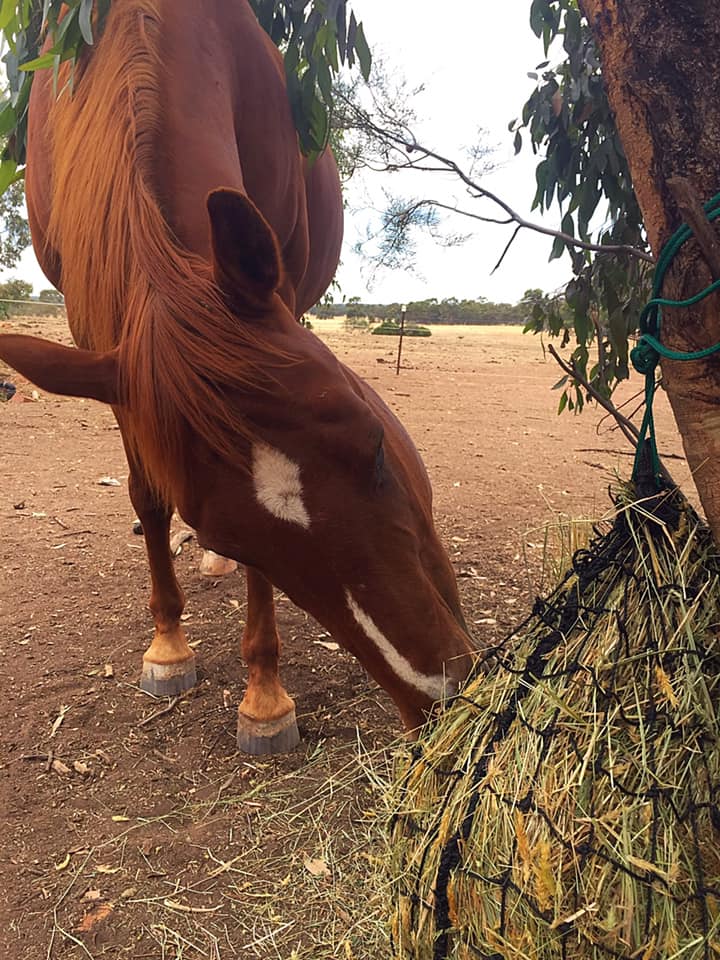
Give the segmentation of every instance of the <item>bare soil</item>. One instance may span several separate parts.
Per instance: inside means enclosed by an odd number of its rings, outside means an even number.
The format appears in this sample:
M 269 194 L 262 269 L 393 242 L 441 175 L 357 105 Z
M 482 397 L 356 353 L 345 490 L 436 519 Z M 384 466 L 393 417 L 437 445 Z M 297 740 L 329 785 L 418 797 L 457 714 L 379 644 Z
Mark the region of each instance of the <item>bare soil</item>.
M 375 862 L 382 845 L 382 783 L 400 725 L 392 704 L 349 655 L 335 648 L 316 622 L 278 595 L 279 624 L 284 638 L 283 677 L 297 704 L 303 744 L 292 755 L 265 760 L 244 757 L 234 750 L 234 715 L 245 675 L 237 650 L 245 612 L 242 576 L 209 581 L 198 573 L 200 550 L 191 540 L 176 561 L 187 597 L 186 628 L 199 656 L 200 684 L 180 702 L 150 699 L 136 687 L 142 653 L 152 635 L 143 539 L 133 534 L 124 453 L 111 413 L 98 404 L 43 395 L 0 364 L 0 376 L 17 384 L 19 400 L 0 404 L 0 613 L 0 812 L 4 828 L 0 859 L 0 946 L 4 960 L 89 957 L 172 958 L 372 958 L 390 955 Z M 610 507 L 606 487 L 617 476 L 628 477 L 632 461 L 626 442 L 593 412 L 556 417 L 559 394 L 550 390 L 560 373 L 537 341 L 509 328 L 434 328 L 430 339 L 405 340 L 401 376 L 395 374 L 396 341 L 320 322 L 315 329 L 345 361 L 370 380 L 410 429 L 434 480 L 436 520 L 456 568 L 468 621 L 480 645 L 499 638 L 524 618 L 537 594 L 552 587 L 558 543 L 572 540 L 565 517 L 601 517 Z M 692 486 L 671 416 L 662 395 L 658 401 L 658 431 L 670 470 L 687 490 Z M 69 342 L 62 318 L 19 318 L 0 325 L 0 330 L 33 333 Z

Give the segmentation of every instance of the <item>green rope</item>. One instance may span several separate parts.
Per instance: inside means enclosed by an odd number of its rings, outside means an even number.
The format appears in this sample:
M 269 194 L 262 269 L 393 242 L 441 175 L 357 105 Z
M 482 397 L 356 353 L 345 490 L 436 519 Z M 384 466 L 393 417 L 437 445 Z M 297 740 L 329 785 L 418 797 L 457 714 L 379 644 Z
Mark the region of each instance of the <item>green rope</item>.
M 645 412 L 640 430 L 632 477 L 635 482 L 651 472 L 656 491 L 662 487 L 660 462 L 657 447 L 653 411 L 653 402 L 657 385 L 655 371 L 660 358 L 684 361 L 700 360 L 720 351 L 720 343 L 695 351 L 675 351 L 663 345 L 660 339 L 662 324 L 662 307 L 684 308 L 693 306 L 720 288 L 720 278 L 701 291 L 686 300 L 671 300 L 661 296 L 666 273 L 675 257 L 682 247 L 692 236 L 692 229 L 686 224 L 682 224 L 663 247 L 654 272 L 652 297 L 641 313 L 639 323 L 641 334 L 637 344 L 630 353 L 632 364 L 638 372 L 645 375 Z M 720 192 L 703 206 L 707 219 L 711 222 L 720 217 Z

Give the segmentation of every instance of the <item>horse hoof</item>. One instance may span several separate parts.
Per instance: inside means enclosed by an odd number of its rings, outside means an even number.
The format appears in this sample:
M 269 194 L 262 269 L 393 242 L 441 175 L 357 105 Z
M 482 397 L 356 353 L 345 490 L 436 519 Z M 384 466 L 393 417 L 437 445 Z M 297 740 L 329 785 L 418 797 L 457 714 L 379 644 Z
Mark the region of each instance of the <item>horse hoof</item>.
M 186 692 L 197 685 L 197 676 L 194 656 L 179 663 L 169 664 L 159 664 L 144 660 L 140 686 L 143 691 L 157 697 L 174 697 Z
M 300 742 L 300 734 L 297 726 L 295 708 L 274 721 L 259 721 L 250 718 L 238 711 L 237 734 L 237 745 L 239 750 L 254 756 L 281 754 L 289 752 L 295 748 Z
M 200 571 L 203 575 L 213 577 L 218 577 L 227 575 L 235 571 L 238 565 L 236 561 L 217 554 L 212 551 L 206 550 L 203 554 L 200 566 Z

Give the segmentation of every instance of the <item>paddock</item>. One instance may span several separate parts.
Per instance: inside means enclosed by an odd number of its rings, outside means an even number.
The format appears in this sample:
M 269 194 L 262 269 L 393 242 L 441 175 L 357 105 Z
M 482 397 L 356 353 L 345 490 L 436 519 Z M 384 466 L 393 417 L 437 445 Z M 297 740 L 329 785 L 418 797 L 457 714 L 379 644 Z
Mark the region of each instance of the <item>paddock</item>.
M 192 540 L 185 542 L 175 564 L 188 600 L 183 622 L 198 659 L 199 686 L 177 701 L 151 699 L 137 688 L 141 656 L 153 631 L 147 600 L 147 566 L 142 539 L 132 533 L 133 512 L 127 496 L 127 465 L 112 413 L 94 402 L 40 394 L 0 364 L 0 376 L 17 384 L 16 400 L 0 404 L 0 651 L 4 658 L 0 704 L 0 802 L 5 828 L 0 871 L 0 940 L 6 960 L 116 956 L 140 958 L 289 958 L 365 960 L 389 955 L 385 921 L 372 875 L 383 832 L 382 785 L 400 722 L 388 696 L 306 615 L 278 596 L 283 679 L 296 704 L 302 745 L 288 756 L 263 760 L 236 753 L 235 716 L 245 677 L 237 656 L 246 600 L 241 576 L 212 580 L 199 574 L 200 547 Z M 557 415 L 559 370 L 536 339 L 508 327 L 434 327 L 430 338 L 405 341 L 400 376 L 395 373 L 396 340 L 344 329 L 342 323 L 316 321 L 315 331 L 380 393 L 410 430 L 433 481 L 437 522 L 458 576 L 466 618 L 478 645 L 500 638 L 523 616 L 536 594 L 552 587 L 558 542 L 570 543 L 583 525 L 568 526 L 566 519 L 599 517 L 608 509 L 607 484 L 631 471 L 631 453 L 622 437 L 590 409 L 580 417 Z M 658 435 L 667 466 L 684 490 L 692 485 L 664 394 L 657 401 Z M 13 317 L 0 331 L 37 334 L 70 344 L 63 318 Z M 629 398 L 640 384 L 628 384 L 622 394 Z

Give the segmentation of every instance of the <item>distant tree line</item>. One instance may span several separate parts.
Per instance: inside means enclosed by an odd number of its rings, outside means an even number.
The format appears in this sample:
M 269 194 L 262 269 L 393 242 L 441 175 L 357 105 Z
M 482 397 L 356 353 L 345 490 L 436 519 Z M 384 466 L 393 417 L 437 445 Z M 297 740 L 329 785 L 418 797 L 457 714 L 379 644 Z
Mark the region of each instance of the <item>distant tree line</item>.
M 12 316 L 21 316 L 58 315 L 64 311 L 64 299 L 61 293 L 52 287 L 41 290 L 37 298 L 33 297 L 33 287 L 31 283 L 17 278 L 13 278 L 0 283 L 0 319 Z
M 482 298 L 474 300 L 460 300 L 453 298 L 438 300 L 434 298 L 421 301 L 408 301 L 406 318 L 409 323 L 435 324 L 490 325 L 510 324 L 525 325 L 530 318 L 532 306 L 527 295 L 519 304 L 494 303 Z M 361 303 L 358 297 L 352 297 L 343 303 L 320 303 L 311 312 L 319 318 L 328 318 L 346 316 L 350 319 L 357 318 L 366 318 L 370 321 L 399 320 L 401 303 L 381 304 Z M 528 291 L 534 295 L 540 291 Z

